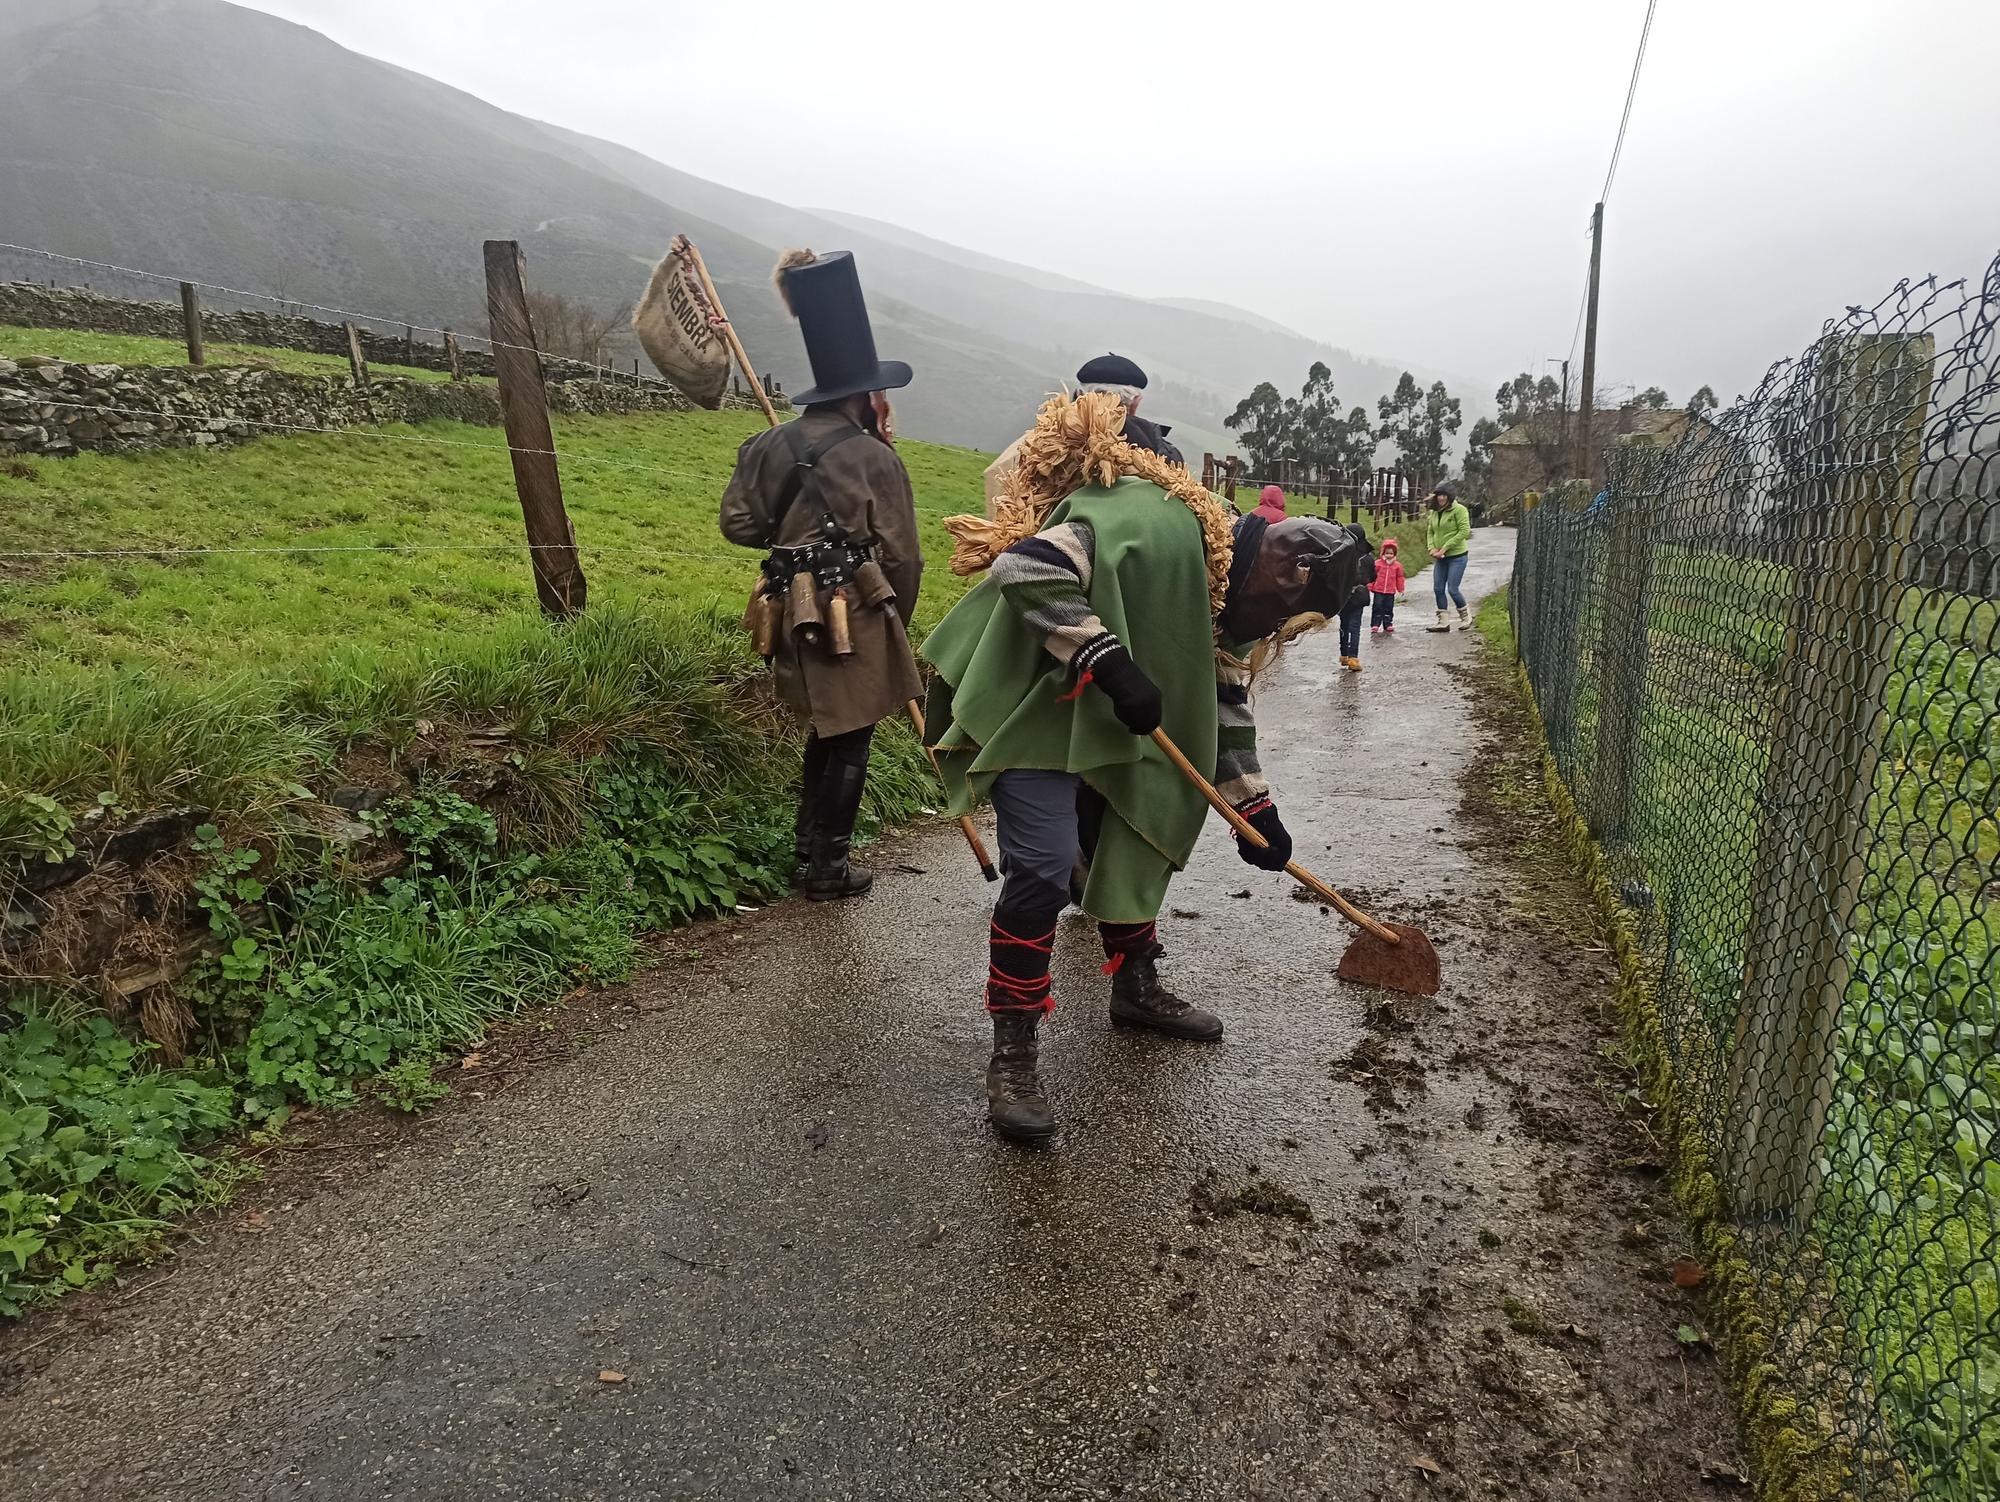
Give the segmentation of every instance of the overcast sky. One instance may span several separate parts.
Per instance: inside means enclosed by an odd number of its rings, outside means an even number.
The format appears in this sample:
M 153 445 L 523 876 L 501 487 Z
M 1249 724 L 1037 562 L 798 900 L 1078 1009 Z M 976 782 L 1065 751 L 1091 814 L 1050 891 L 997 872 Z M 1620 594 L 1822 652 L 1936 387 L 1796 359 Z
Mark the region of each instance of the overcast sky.
M 687 171 L 789 203 L 861 212 L 971 247 L 1135 293 L 1228 300 L 1349 348 L 1492 380 L 1571 350 L 1586 265 L 1589 210 L 1605 179 L 1646 0 L 1402 0 L 1103 5 L 565 0 L 249 0 L 360 51 L 425 73 L 509 109 L 628 144 Z M 1599 368 L 1604 383 L 1662 384 L 1677 398 L 1708 381 L 1727 399 L 1848 303 L 1874 300 L 1905 275 L 1977 276 L 2000 245 L 2000 0 L 1661 0 L 1607 217 Z

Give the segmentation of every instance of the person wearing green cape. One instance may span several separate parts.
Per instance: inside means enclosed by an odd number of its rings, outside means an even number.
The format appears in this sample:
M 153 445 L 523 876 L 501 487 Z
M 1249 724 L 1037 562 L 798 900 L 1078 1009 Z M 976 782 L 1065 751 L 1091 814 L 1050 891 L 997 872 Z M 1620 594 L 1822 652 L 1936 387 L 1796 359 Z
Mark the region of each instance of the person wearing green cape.
M 1053 1008 L 1049 956 L 1078 855 L 1089 855 L 1080 906 L 1100 923 L 1113 1022 L 1191 1041 L 1219 1040 L 1224 1026 L 1215 1012 L 1177 997 L 1160 982 L 1157 918 L 1173 876 L 1189 859 L 1208 807 L 1149 737 L 1160 727 L 1269 843 L 1260 849 L 1238 840 L 1238 853 L 1254 866 L 1282 870 L 1292 846 L 1258 765 L 1248 681 L 1282 641 L 1326 620 L 1322 609 L 1342 598 L 1355 570 L 1351 539 L 1318 519 L 1233 518 L 1186 472 L 1123 440 L 1124 410 L 1112 395 L 1053 398 L 1041 411 L 990 518 L 952 517 L 955 573 L 989 572 L 930 633 L 922 652 L 934 669 L 927 721 L 955 814 L 983 798 L 993 803 L 1005 883 L 990 922 L 985 1004 L 994 1022 L 994 1050 L 987 1074 L 988 1121 L 1005 1137 L 1030 1146 L 1049 1145 L 1057 1125 L 1039 1078 L 1038 1022 Z

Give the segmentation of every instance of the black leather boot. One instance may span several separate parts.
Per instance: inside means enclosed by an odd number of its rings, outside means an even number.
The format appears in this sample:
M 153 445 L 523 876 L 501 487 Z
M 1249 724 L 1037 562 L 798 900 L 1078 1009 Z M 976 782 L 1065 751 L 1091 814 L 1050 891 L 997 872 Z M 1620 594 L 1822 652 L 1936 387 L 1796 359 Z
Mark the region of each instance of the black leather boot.
M 829 767 L 821 783 L 822 791 L 810 862 L 803 891 L 810 901 L 836 900 L 865 894 L 873 885 L 873 872 L 850 864 L 849 859 L 852 832 L 858 813 L 866 778 L 867 766 L 837 763 Z
M 802 889 L 809 873 L 814 841 L 820 820 L 819 812 L 828 759 L 825 743 L 816 735 L 809 734 L 804 748 L 801 781 L 794 833 L 794 863 L 790 884 L 793 891 Z
M 1037 1074 L 1038 1053 L 1037 1028 L 1041 1014 L 1037 1011 L 1005 1011 L 993 1013 L 994 1049 L 986 1080 L 988 1119 L 998 1134 L 1025 1146 L 1047 1146 L 1056 1134 L 1056 1123 Z
M 1223 1036 L 1223 1023 L 1217 1015 L 1184 1001 L 1162 987 L 1155 964 L 1160 951 L 1128 953 L 1112 976 L 1110 1014 L 1114 1023 L 1143 1028 L 1177 1038 L 1194 1041 L 1216 1041 Z

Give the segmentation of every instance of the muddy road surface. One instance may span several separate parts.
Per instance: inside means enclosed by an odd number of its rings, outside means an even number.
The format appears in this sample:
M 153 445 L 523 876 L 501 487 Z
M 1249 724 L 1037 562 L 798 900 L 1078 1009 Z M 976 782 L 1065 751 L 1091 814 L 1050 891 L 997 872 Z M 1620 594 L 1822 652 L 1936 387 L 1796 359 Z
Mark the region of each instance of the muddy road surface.
M 640 979 L 499 1036 L 444 1106 L 410 1124 L 360 1111 L 308 1131 L 264 1160 L 272 1172 L 169 1259 L 0 1339 L 0 1494 L 11 1499 L 124 1498 L 1607 1498 L 1675 1502 L 1737 1491 L 1738 1455 L 1698 1305 L 1670 1280 L 1676 1225 L 1608 1023 L 1610 960 L 1549 840 L 1524 727 L 1474 634 L 1426 635 L 1427 576 L 1395 637 L 1366 644 L 1362 675 L 1341 672 L 1331 631 L 1296 647 L 1259 700 L 1267 764 L 1302 860 L 1438 939 L 1447 985 L 1435 1003 L 1401 1000 L 1334 981 L 1346 926 L 1238 858 L 1215 823 L 1161 918 L 1168 980 L 1226 1016 L 1228 1040 L 1202 1048 L 1111 1030 L 1094 932 L 1072 914 L 1061 929 L 1044 1071 L 1065 1125 L 1062 1149 L 1037 1156 L 998 1144 L 983 1127 L 985 888 L 949 825 L 878 847 L 873 897 L 821 907 L 794 903 L 672 936 Z M 1482 595 L 1505 581 L 1512 534 L 1478 532 L 1467 586 Z

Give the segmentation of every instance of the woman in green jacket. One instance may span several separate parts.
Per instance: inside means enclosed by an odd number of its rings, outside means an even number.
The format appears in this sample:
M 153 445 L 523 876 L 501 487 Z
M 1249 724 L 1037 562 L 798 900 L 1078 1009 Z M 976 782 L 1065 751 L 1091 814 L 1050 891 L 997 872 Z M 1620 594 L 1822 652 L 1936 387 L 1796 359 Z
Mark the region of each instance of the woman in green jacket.
M 1452 628 L 1446 598 L 1455 606 L 1460 630 L 1471 629 L 1471 616 L 1460 585 L 1466 566 L 1471 525 L 1468 510 L 1456 500 L 1453 487 L 1441 482 L 1430 495 L 1431 514 L 1426 518 L 1426 541 L 1433 562 L 1432 573 L 1437 616 L 1436 624 L 1426 629 L 1433 632 L 1447 632 Z

